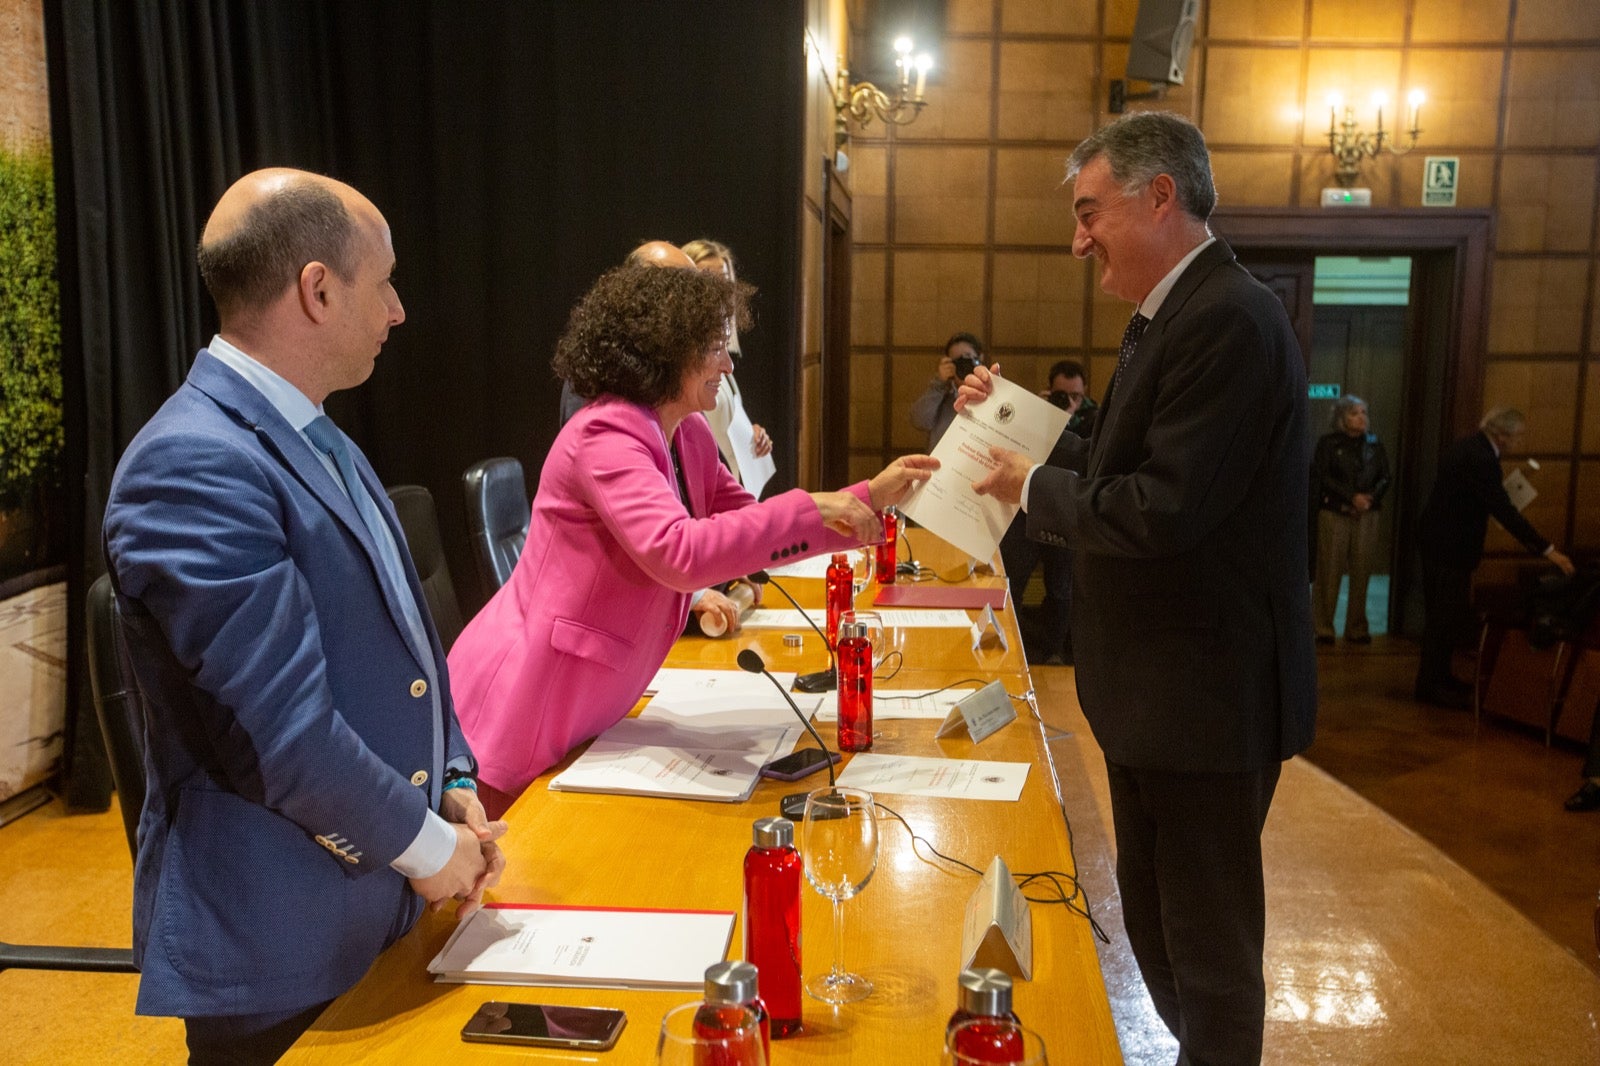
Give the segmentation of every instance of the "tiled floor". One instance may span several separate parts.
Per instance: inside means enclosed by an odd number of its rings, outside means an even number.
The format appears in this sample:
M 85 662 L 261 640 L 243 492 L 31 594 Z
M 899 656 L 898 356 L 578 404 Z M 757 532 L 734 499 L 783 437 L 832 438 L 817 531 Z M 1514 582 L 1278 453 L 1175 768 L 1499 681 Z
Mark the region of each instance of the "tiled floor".
M 1588 922 L 1600 876 L 1600 815 L 1567 815 L 1559 803 L 1577 784 L 1579 757 L 1510 728 L 1488 723 L 1475 739 L 1469 716 L 1417 706 L 1407 698 L 1415 652 L 1405 642 L 1382 640 L 1363 650 L 1340 644 L 1321 656 L 1322 728 L 1309 756 L 1287 764 L 1264 839 L 1268 878 L 1268 1018 L 1265 1059 L 1268 1064 L 1485 1063 L 1558 1066 L 1600 1063 L 1600 987 Z M 56 803 L 0 830 L 0 940 L 126 945 L 131 871 L 118 815 L 67 816 Z M 135 1018 L 133 977 L 0 972 L 0 1061 L 19 1064 L 177 1062 L 183 1059 L 181 1027 L 174 1020 Z M 1086 884 L 1101 924 L 1115 939 L 1101 961 L 1129 1063 L 1170 1064 L 1174 1045 L 1154 1015 L 1121 937 L 1113 886 L 1103 763 L 1077 708 L 1071 669 L 1041 668 L 1034 671 L 1045 719 L 1065 734 L 1052 744 Z

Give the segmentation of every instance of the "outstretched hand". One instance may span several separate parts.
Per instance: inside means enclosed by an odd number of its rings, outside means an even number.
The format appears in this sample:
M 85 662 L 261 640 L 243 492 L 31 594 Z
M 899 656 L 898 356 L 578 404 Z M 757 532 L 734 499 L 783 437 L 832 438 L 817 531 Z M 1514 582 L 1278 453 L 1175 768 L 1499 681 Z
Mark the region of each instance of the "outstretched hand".
M 992 446 L 989 451 L 993 466 L 986 476 L 972 485 L 974 493 L 991 496 L 1001 502 L 1014 505 L 1020 503 L 1022 490 L 1033 464 L 1023 453 Z
M 914 486 L 926 481 L 940 466 L 939 461 L 927 455 L 902 456 L 895 460 L 869 482 L 869 491 L 874 509 L 880 511 L 885 507 L 897 504 L 907 495 Z M 880 529 L 874 539 L 882 540 Z

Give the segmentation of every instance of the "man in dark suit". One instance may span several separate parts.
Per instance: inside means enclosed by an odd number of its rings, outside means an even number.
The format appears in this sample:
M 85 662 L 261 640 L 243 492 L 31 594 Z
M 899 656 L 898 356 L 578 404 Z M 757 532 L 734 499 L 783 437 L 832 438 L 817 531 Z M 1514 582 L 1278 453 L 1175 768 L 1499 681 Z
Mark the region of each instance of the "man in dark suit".
M 1198 128 L 1173 114 L 1143 113 L 1122 117 L 1077 146 L 1067 166 L 1074 183 L 1075 255 L 1099 260 L 1102 289 L 1137 306 L 1089 442 L 1063 433 L 1047 466 L 995 448 L 994 469 L 974 490 L 1024 506 L 1029 536 L 1076 550 L 1073 628 L 1079 698 L 1107 760 L 1117 848 L 1117 876 L 1130 943 L 1157 1010 L 1179 1041 L 1179 1063 L 1258 1062 L 1264 1021 L 1264 896 L 1259 838 L 1283 761 L 1312 741 L 1316 691 L 1307 572 L 1306 507 L 1309 454 L 1304 367 L 1291 326 L 1279 301 L 1245 271 L 1206 225 L 1215 200 L 1207 150 Z M 990 371 L 980 367 L 962 386 L 962 406 L 987 396 Z
M 1571 560 L 1540 535 L 1511 502 L 1502 482 L 1501 457 L 1519 443 L 1526 430 L 1525 416 L 1513 409 L 1496 409 L 1486 413 L 1478 431 L 1452 445 L 1442 457 L 1437 476 L 1420 518 L 1418 532 L 1423 566 L 1425 618 L 1415 695 L 1419 701 L 1457 709 L 1468 707 L 1470 684 L 1453 676 L 1450 662 L 1456 646 L 1469 640 L 1475 621 L 1471 603 L 1471 576 L 1481 559 L 1488 520 L 1491 515 L 1532 553 L 1543 556 L 1569 576 L 1574 570 Z
M 199 250 L 201 272 L 221 314 L 221 333 L 198 355 L 187 380 L 131 442 L 114 477 L 103 529 L 106 554 L 148 717 L 148 778 L 135 872 L 134 953 L 141 970 L 138 1012 L 184 1017 L 192 1063 L 270 1063 L 430 905 L 460 898 L 469 914 L 505 865 L 495 841 L 506 827 L 488 822 L 474 792 L 475 763 L 455 718 L 442 650 L 393 509 L 367 460 L 320 411 L 326 395 L 364 382 L 390 329 L 405 317 L 392 283 L 394 254 L 383 215 L 354 188 L 316 175 L 277 169 L 248 174 L 223 194 L 205 228 Z

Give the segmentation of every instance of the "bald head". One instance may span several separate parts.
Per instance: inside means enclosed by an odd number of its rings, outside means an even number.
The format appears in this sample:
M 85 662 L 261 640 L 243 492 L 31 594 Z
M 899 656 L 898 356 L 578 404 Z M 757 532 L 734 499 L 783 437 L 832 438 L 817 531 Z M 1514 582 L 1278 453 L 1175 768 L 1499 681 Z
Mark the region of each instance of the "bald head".
M 656 240 L 644 243 L 630 253 L 625 262 L 627 266 L 655 266 L 694 269 L 696 264 L 682 249 L 668 242 Z
M 348 185 L 320 175 L 287 168 L 269 168 L 244 175 L 222 195 L 207 222 L 196 254 L 201 273 L 224 322 L 264 310 L 294 286 L 304 265 L 320 261 L 342 279 L 352 276 L 359 227 L 382 219 L 370 201 Z

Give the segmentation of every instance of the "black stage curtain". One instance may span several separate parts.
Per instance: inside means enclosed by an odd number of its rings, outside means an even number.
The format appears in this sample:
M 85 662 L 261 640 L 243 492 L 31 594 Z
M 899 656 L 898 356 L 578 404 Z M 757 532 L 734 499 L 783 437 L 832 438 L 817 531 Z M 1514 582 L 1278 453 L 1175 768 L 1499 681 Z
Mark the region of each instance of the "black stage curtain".
M 99 528 L 113 466 L 131 437 L 179 383 L 216 322 L 194 266 L 193 248 L 210 206 L 234 178 L 261 165 L 292 165 L 335 175 L 364 191 L 389 218 L 407 321 L 394 330 L 370 382 L 329 402 L 330 413 L 361 444 L 386 482 L 425 484 L 436 500 L 449 561 L 468 616 L 482 601 L 466 536 L 459 475 L 469 463 L 497 454 L 518 457 L 533 483 L 557 427 L 557 391 L 548 360 L 571 305 L 599 273 L 641 240 L 715 237 L 734 247 L 742 277 L 762 289 L 739 378 L 752 414 L 777 441 L 778 488 L 795 483 L 805 65 L 803 0 L 631 0 L 609 3 L 346 0 L 46 0 L 60 225 L 68 478 L 73 486 L 69 556 L 69 688 L 87 709 L 82 596 L 102 568 Z M 105 783 L 77 773 L 85 806 L 104 803 Z

